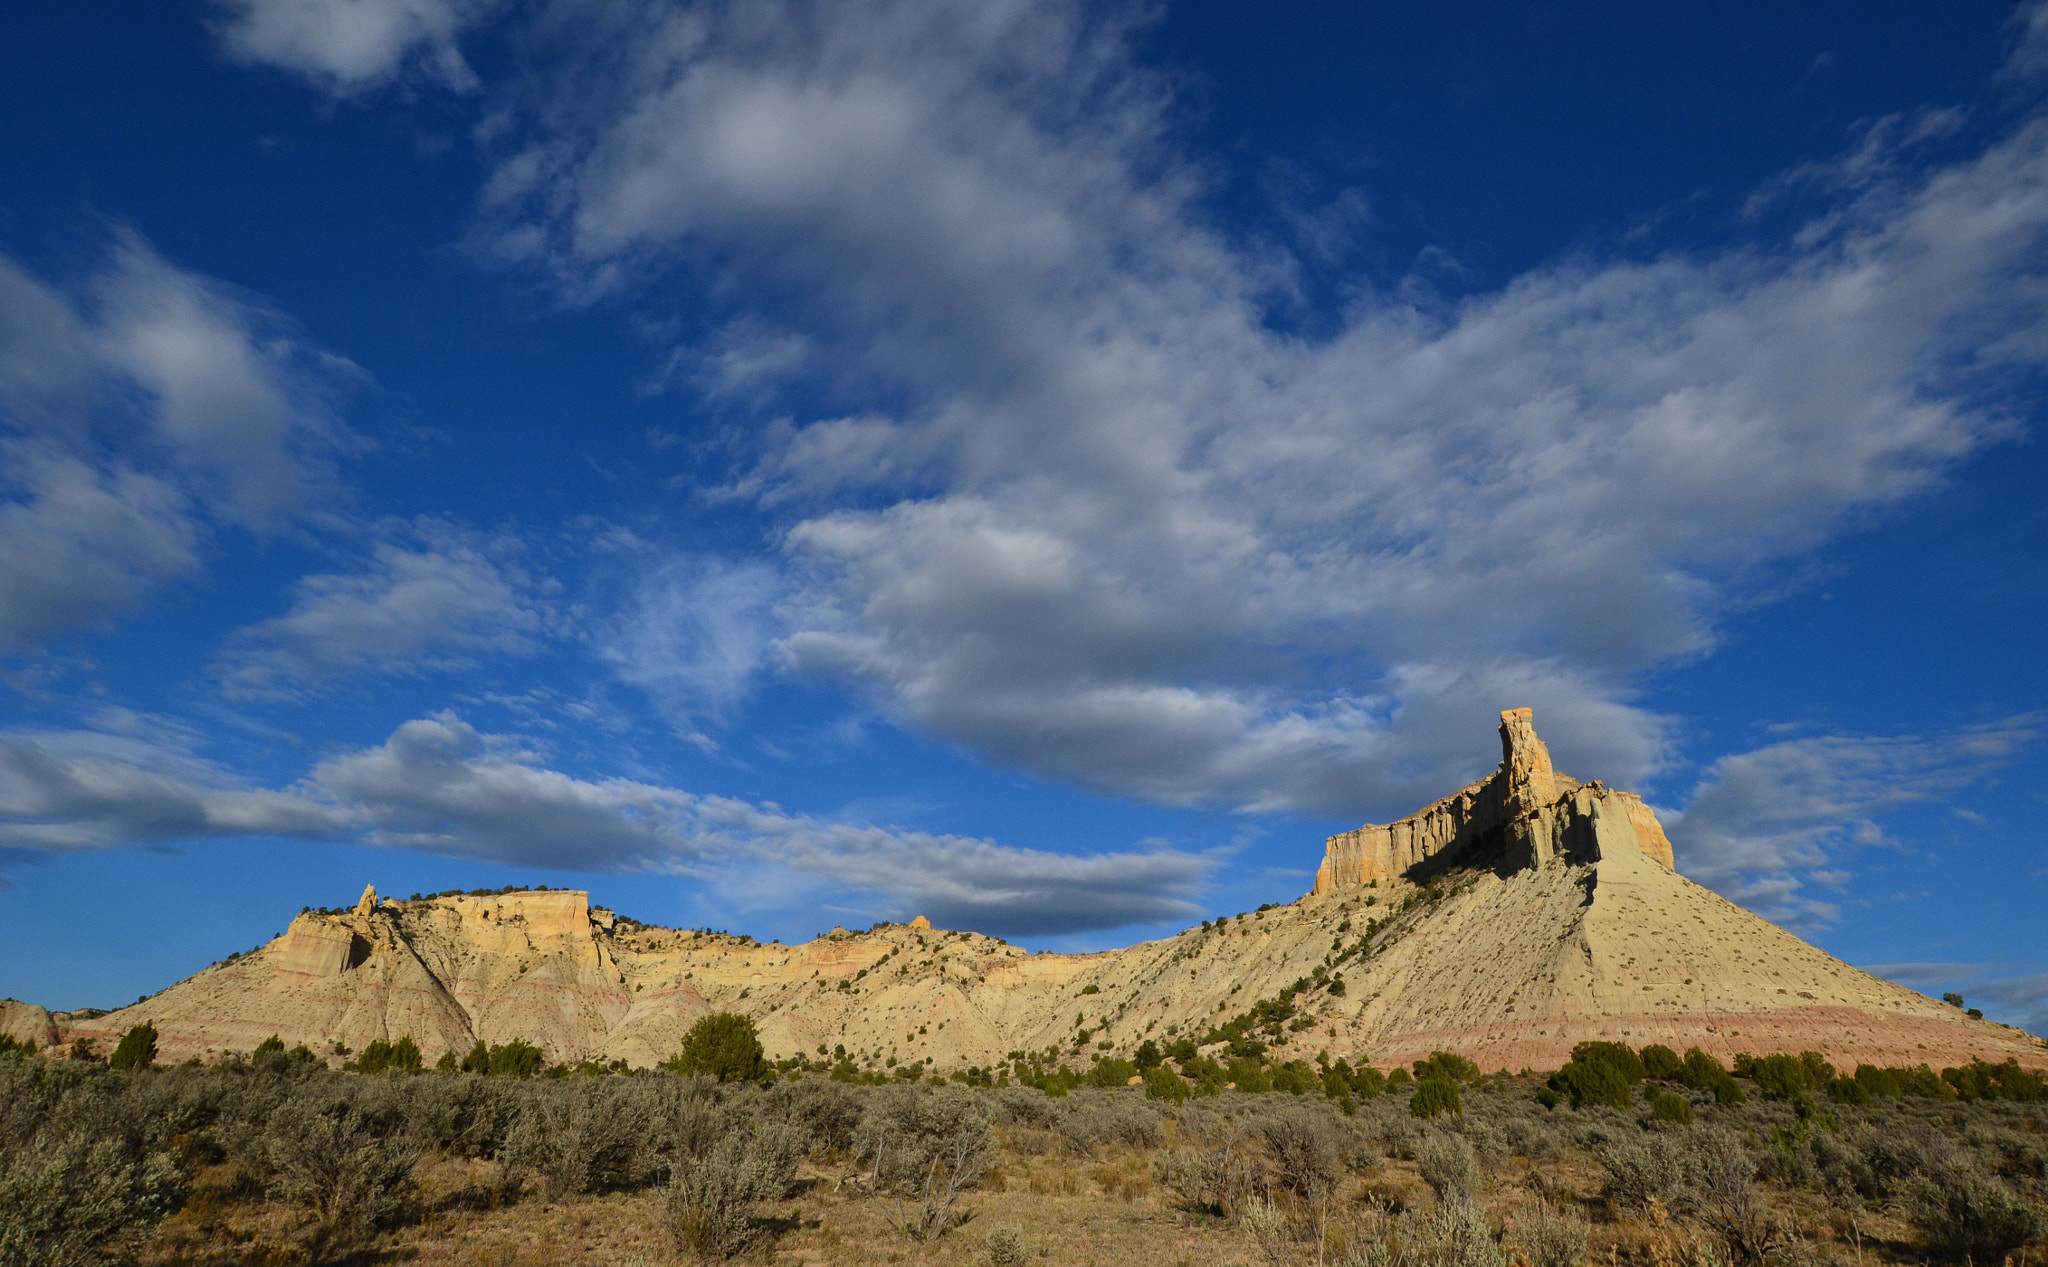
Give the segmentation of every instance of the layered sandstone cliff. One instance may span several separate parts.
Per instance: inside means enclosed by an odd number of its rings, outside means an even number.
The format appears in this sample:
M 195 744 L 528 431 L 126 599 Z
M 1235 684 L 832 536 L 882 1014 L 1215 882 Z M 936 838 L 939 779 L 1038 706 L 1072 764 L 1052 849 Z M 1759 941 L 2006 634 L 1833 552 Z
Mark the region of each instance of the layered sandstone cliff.
M 1164 939 L 1096 955 L 1031 954 L 981 934 L 934 930 L 926 920 L 832 933 L 795 947 L 640 924 L 591 907 L 584 892 L 522 892 L 381 902 L 372 890 L 349 912 L 301 914 L 277 940 L 117 1012 L 86 1018 L 0 1008 L 0 1024 L 41 1030 L 37 1040 L 116 1039 L 131 1025 L 152 1020 L 167 1059 L 250 1050 L 273 1033 L 323 1054 L 410 1035 L 428 1056 L 519 1038 L 538 1043 L 552 1060 L 593 1058 L 647 1065 L 674 1053 L 691 1023 L 714 1010 L 751 1015 L 771 1056 L 844 1049 L 874 1061 L 929 1061 L 939 1069 L 992 1064 L 1013 1050 L 1056 1048 L 1073 1060 L 1176 1034 L 1201 1034 L 1260 999 L 1286 996 L 1296 1015 L 1264 1033 L 1281 1059 L 1322 1051 L 1386 1066 L 1452 1048 L 1491 1068 L 1553 1067 L 1585 1038 L 1703 1047 L 1725 1059 L 1740 1051 L 1820 1050 L 1840 1064 L 1954 1064 L 1974 1057 L 2048 1064 L 2048 1045 L 1857 970 L 1677 874 L 1668 840 L 1640 797 L 1557 774 L 1525 708 L 1502 714 L 1503 764 L 1493 776 L 1402 820 L 1330 838 L 1314 892 L 1294 904 L 1244 914 Z
M 1502 764 L 1493 775 L 1392 824 L 1364 826 L 1329 838 L 1313 891 L 1318 896 L 1486 859 L 1511 870 L 1582 864 L 1599 860 L 1603 849 L 1633 851 L 1671 869 L 1674 865 L 1671 845 L 1650 808 L 1636 795 L 1606 787 L 1597 781 L 1586 785 L 1554 770 L 1548 748 L 1535 733 L 1532 710 L 1522 707 L 1501 713 Z

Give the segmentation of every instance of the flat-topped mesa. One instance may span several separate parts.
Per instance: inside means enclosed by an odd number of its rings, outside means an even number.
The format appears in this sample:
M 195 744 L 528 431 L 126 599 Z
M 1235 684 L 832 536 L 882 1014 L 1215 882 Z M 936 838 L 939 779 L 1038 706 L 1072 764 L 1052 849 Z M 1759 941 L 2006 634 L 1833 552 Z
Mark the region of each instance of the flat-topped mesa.
M 1409 876 L 1432 861 L 1448 863 L 1488 845 L 1497 847 L 1502 866 L 1514 870 L 1597 861 L 1627 852 L 1673 867 L 1672 847 L 1650 808 L 1636 795 L 1606 787 L 1598 781 L 1585 785 L 1554 770 L 1548 749 L 1534 730 L 1532 708 L 1509 709 L 1501 713 L 1502 763 L 1492 775 L 1389 825 L 1370 824 L 1329 838 L 1313 892 L 1317 895 Z

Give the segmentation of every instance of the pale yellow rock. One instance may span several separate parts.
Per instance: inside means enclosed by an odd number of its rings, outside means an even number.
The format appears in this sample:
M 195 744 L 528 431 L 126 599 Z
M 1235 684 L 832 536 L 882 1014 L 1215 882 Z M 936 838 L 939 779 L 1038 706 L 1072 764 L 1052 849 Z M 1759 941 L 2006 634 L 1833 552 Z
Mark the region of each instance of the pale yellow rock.
M 59 1041 L 58 1029 L 50 1013 L 43 1007 L 8 998 L 0 1000 L 0 1035 L 18 1042 L 28 1042 L 47 1049 Z
M 360 916 L 367 916 L 375 910 L 378 904 L 378 900 L 373 885 L 367 885 L 355 908 L 355 913 Z
M 1128 1057 L 1145 1038 L 1197 1035 L 1267 997 L 1291 1000 L 1304 1027 L 1279 1032 L 1273 1058 L 1311 1058 L 1320 1050 L 1386 1068 L 1447 1048 L 1492 1068 L 1556 1068 L 1578 1041 L 1595 1038 L 1733 1053 L 1819 1050 L 1840 1064 L 1955 1064 L 1973 1057 L 2048 1065 L 2048 1044 L 1861 972 L 1678 875 L 1656 816 L 1637 796 L 1556 773 L 1525 709 L 1502 714 L 1503 763 L 1494 775 L 1401 821 L 1330 837 L 1314 892 L 1295 903 L 1098 955 L 1031 954 L 979 933 L 935 930 L 927 919 L 831 933 L 797 947 L 647 926 L 591 909 L 585 892 L 545 891 L 376 903 L 372 891 L 348 914 L 302 914 L 272 944 L 174 985 L 136 1008 L 81 1018 L 0 1008 L 0 1024 L 52 1022 L 50 1040 L 115 1039 L 145 1018 L 154 1021 L 165 1060 L 249 1050 L 272 1034 L 322 1053 L 410 1035 L 428 1057 L 516 1038 L 539 1044 L 550 1060 L 619 1059 L 644 1067 L 674 1054 L 693 1022 L 717 1010 L 751 1016 L 773 1058 L 843 1047 L 864 1061 L 932 1062 L 938 1071 L 995 1064 L 1015 1049 L 1053 1050 L 1081 1065 L 1100 1048 Z M 1340 952 L 1341 996 L 1312 982 Z

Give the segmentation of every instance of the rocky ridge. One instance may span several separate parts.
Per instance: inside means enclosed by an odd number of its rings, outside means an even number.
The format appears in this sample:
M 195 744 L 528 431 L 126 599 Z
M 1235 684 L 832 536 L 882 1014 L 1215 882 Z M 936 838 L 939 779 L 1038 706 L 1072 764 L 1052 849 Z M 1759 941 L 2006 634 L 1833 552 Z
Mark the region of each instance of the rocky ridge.
M 1585 1038 L 1702 1047 L 1725 1060 L 1738 1052 L 1821 1050 L 1838 1064 L 1957 1064 L 1974 1057 L 2048 1064 L 2048 1044 L 1855 969 L 1677 874 L 1666 835 L 1640 797 L 1556 772 L 1525 708 L 1502 714 L 1503 763 L 1493 775 L 1404 819 L 1330 837 L 1313 892 L 1294 903 L 1214 921 L 1172 937 L 1093 955 L 1030 953 L 977 933 L 933 929 L 926 920 L 831 932 L 798 946 L 642 924 L 590 905 L 583 891 L 523 891 L 381 901 L 370 888 L 351 911 L 301 913 L 280 937 L 114 1013 L 53 1016 L 27 1004 L 0 1004 L 0 1029 L 41 1042 L 114 1041 L 132 1025 L 151 1020 L 169 1060 L 251 1050 L 271 1034 L 326 1054 L 410 1035 L 428 1057 L 517 1038 L 537 1043 L 551 1060 L 595 1058 L 648 1065 L 674 1053 L 691 1023 L 714 1010 L 751 1015 L 772 1057 L 844 1049 L 866 1062 L 926 1062 L 940 1070 L 995 1063 L 1016 1050 L 1053 1051 L 1075 1062 L 1176 1035 L 1202 1037 L 1268 999 L 1251 1031 L 1282 1059 L 1324 1051 L 1385 1066 L 1450 1048 L 1493 1068 L 1554 1067 Z

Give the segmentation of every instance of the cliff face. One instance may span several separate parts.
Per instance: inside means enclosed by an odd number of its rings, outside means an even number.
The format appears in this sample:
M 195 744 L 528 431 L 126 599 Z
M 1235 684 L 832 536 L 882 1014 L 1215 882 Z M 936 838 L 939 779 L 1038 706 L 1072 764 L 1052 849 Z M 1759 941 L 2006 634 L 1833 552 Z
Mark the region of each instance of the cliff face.
M 1098 1051 L 1128 1054 L 1144 1039 L 1201 1033 L 1263 999 L 1286 995 L 1297 1013 L 1264 1033 L 1280 1060 L 1326 1051 L 1385 1066 L 1450 1048 L 1493 1068 L 1553 1067 L 1586 1038 L 1702 1047 L 1726 1059 L 1737 1052 L 1820 1050 L 1840 1064 L 1960 1063 L 1974 1056 L 2048 1064 L 2048 1044 L 1861 972 L 1676 874 L 1666 836 L 1639 797 L 1557 774 L 1525 708 L 1502 714 L 1503 764 L 1493 776 L 1396 823 L 1332 836 L 1313 892 L 1299 901 L 1101 955 L 1032 954 L 976 933 L 933 930 L 927 921 L 832 933 L 796 947 L 639 924 L 590 907 L 585 893 L 558 891 L 381 902 L 372 890 L 350 912 L 301 914 L 276 941 L 112 1014 L 76 1018 L 0 1004 L 0 1025 L 41 1041 L 115 1040 L 133 1024 L 152 1020 L 167 1060 L 250 1050 L 272 1034 L 322 1053 L 410 1035 L 428 1057 L 519 1037 L 540 1045 L 551 1060 L 598 1058 L 647 1065 L 673 1054 L 693 1021 L 715 1010 L 749 1014 L 772 1056 L 832 1049 L 951 1068 L 995 1063 L 1012 1050 L 1058 1048 L 1077 1062 Z
M 1554 770 L 1548 749 L 1534 730 L 1532 709 L 1520 708 L 1501 713 L 1502 764 L 1493 775 L 1390 825 L 1368 825 L 1329 838 L 1313 891 L 1317 897 L 1439 871 L 1450 865 L 1490 860 L 1510 871 L 1596 862 L 1604 850 L 1629 850 L 1673 869 L 1672 847 L 1650 808 L 1637 796 L 1595 783 L 1583 784 Z

